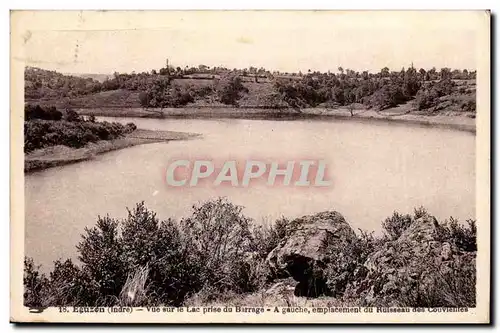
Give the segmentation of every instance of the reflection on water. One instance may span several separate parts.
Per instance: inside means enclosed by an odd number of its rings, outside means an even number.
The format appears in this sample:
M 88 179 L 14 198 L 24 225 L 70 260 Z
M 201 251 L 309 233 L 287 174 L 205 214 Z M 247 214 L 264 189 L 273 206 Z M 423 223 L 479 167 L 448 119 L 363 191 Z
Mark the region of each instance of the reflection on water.
M 371 124 L 346 121 L 273 121 L 251 120 L 148 119 L 112 118 L 125 123 L 132 121 L 140 128 L 194 132 L 203 134 L 203 139 L 144 145 L 104 154 L 91 161 L 51 169 L 27 175 L 25 183 L 26 217 L 26 254 L 45 266 L 59 258 L 75 257 L 75 247 L 85 226 L 93 226 L 98 215 L 125 217 L 127 208 L 142 200 L 162 218 L 173 217 L 179 218 L 188 214 L 193 203 L 216 196 L 226 196 L 235 203 L 245 206 L 244 213 L 258 221 L 272 220 L 282 215 L 295 216 L 333 209 L 342 213 L 355 229 L 379 230 L 381 221 L 394 211 L 411 212 L 414 207 L 422 205 L 439 218 L 456 217 L 462 219 L 475 217 L 475 136 L 467 132 L 379 123 Z M 333 186 L 325 188 L 308 188 L 253 186 L 248 188 L 210 187 L 174 189 L 167 187 L 164 176 L 168 162 L 181 157 L 186 159 L 235 160 L 258 159 L 272 162 L 304 159 L 325 160 L 328 165 L 328 174 Z

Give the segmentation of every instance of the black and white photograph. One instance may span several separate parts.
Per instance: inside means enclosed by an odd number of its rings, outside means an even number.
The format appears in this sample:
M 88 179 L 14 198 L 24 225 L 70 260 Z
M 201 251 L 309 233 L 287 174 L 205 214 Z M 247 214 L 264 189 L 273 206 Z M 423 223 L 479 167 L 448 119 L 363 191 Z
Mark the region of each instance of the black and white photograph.
M 15 322 L 204 323 L 487 323 L 490 319 L 490 11 L 38 11 L 11 11 L 11 320 Z

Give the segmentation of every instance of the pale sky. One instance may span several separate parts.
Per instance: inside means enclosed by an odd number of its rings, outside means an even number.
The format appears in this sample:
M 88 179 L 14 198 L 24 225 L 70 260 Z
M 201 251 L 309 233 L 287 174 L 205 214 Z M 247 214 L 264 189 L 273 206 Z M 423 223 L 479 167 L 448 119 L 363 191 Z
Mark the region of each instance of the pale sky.
M 480 34 L 488 33 L 489 25 L 488 14 L 480 11 L 419 12 L 327 11 L 284 11 L 280 12 L 264 11 L 230 12 L 210 11 L 170 12 L 166 11 L 94 12 L 27 12 L 12 13 L 12 39 L 18 41 L 22 48 L 13 50 L 13 61 L 24 61 L 26 65 L 70 73 L 87 73 L 140 72 L 163 67 L 167 57 L 173 66 L 197 65 L 220 66 L 242 68 L 251 66 L 283 71 L 331 70 L 336 72 L 339 66 L 360 71 L 364 70 L 377 71 L 386 66 L 396 71 L 411 64 L 418 68 L 445 67 L 475 69 L 482 53 L 477 45 Z

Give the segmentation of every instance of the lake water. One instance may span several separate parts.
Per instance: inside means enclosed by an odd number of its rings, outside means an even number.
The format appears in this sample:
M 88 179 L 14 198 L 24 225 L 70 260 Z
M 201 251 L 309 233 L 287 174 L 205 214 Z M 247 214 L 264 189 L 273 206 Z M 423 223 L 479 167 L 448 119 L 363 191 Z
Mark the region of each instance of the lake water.
M 381 222 L 395 211 L 412 212 L 414 207 L 425 206 L 431 214 L 443 220 L 451 215 L 462 220 L 475 217 L 475 135 L 467 132 L 378 122 L 300 120 L 292 121 L 247 120 L 153 119 L 109 118 L 123 123 L 134 122 L 140 128 L 192 132 L 204 134 L 200 139 L 143 145 L 103 154 L 90 161 L 50 169 L 25 176 L 26 255 L 31 256 L 46 269 L 51 268 L 53 259 L 76 257 L 75 245 L 80 241 L 84 227 L 94 225 L 99 214 L 121 218 L 127 215 L 126 207 L 131 207 L 142 200 L 163 219 L 188 215 L 194 203 L 217 196 L 227 196 L 232 202 L 245 206 L 244 213 L 259 222 L 265 223 L 283 215 L 293 217 L 329 210 L 338 210 L 355 229 L 380 231 Z M 178 158 L 195 159 L 205 158 L 219 161 L 257 159 L 269 161 L 281 161 L 305 159 L 321 159 L 327 163 L 331 186 L 324 188 L 303 188 L 257 185 L 246 188 L 220 187 L 172 188 L 167 186 L 164 177 L 168 162 Z

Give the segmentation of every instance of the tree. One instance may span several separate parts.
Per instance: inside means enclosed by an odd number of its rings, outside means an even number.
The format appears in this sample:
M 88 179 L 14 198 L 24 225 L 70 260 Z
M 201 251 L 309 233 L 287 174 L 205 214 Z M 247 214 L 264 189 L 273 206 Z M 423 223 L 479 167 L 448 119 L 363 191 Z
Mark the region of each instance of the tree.
M 451 78 L 451 69 L 449 68 L 442 68 L 440 72 L 440 74 L 441 80 L 442 80 L 446 79 Z
M 425 69 L 421 68 L 419 70 L 420 76 L 421 74 L 422 81 L 425 81 L 427 76 L 426 75 L 427 73 Z
M 350 112 L 351 117 L 354 115 L 353 112 L 354 107 L 353 104 L 355 101 L 355 96 L 352 89 L 348 88 L 344 90 L 344 100 L 347 105 L 348 103 L 348 108 Z
M 99 291 L 101 295 L 118 297 L 126 278 L 126 273 L 122 255 L 123 251 L 118 229 L 118 221 L 107 216 L 108 217 L 98 217 L 97 226 L 92 228 L 85 228 L 85 233 L 82 237 L 83 239 L 77 246 L 79 254 L 79 259 L 84 265 L 84 271 L 88 272 L 92 279 L 99 284 Z
M 172 84 L 172 79 L 169 77 L 165 78 L 159 78 L 153 81 L 153 82 L 148 88 L 146 92 L 138 95 L 142 106 L 146 108 L 149 107 L 159 108 L 176 107 L 182 106 L 194 101 L 194 98 L 190 87 L 179 86 Z M 160 110 L 160 115 L 163 114 Z
M 241 97 L 241 92 L 248 92 L 247 88 L 243 86 L 240 76 L 232 73 L 231 73 L 220 78 L 216 84 L 215 89 L 219 101 L 225 104 L 238 106 L 238 101 Z
M 148 93 L 144 91 L 143 91 L 139 93 L 139 99 L 140 103 L 143 108 L 146 108 L 150 106 L 150 99 Z
M 432 67 L 428 72 L 430 76 L 431 81 L 432 80 L 437 79 L 436 74 L 437 76 L 437 72 L 435 67 Z
M 403 92 L 404 94 L 408 99 L 412 97 L 417 93 L 420 88 L 420 82 L 417 76 L 416 70 L 412 67 L 408 68 L 404 76 L 403 87 Z
M 350 112 L 351 117 L 353 117 L 354 114 L 353 113 L 354 107 L 352 103 L 348 106 L 348 108 Z
M 67 109 L 66 112 L 66 120 L 70 122 L 78 122 L 82 120 L 78 113 L 75 111 L 71 109 Z

